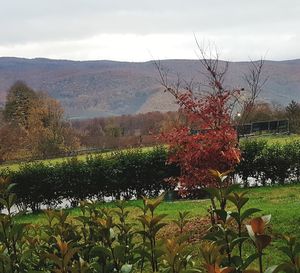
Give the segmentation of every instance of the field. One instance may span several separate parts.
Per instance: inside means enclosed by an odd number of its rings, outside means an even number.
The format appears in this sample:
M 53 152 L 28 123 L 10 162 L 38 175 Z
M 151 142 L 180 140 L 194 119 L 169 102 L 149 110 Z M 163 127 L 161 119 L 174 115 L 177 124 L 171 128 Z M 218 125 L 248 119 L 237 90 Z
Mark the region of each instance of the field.
M 255 136 L 247 138 L 243 138 L 239 141 L 252 140 L 264 140 L 268 142 L 270 144 L 278 143 L 283 144 L 287 142 L 295 141 L 296 140 L 300 140 L 300 135 L 289 135 L 291 136 L 283 135 L 277 135 L 279 136 L 273 135 L 270 135 L 266 136 Z M 71 158 L 62 157 L 60 158 L 56 158 L 44 160 L 39 160 L 34 162 L 42 162 L 48 164 L 54 164 L 62 162 L 67 160 Z M 12 170 L 18 170 L 18 169 L 22 163 L 15 163 L 11 164 L 8 164 L 0 165 L 0 170 L 3 169 L 8 168 Z M 97 155 L 102 154 L 103 156 L 107 156 L 111 155 L 112 152 L 103 152 L 105 153 L 100 153 L 86 154 L 75 156 L 79 160 L 86 160 L 87 155 Z M 141 149 L 145 151 L 146 151 L 153 148 L 150 147 L 145 147 L 141 148 L 132 148 L 135 149 Z M 126 149 L 122 150 L 126 152 Z
M 271 226 L 273 237 L 272 246 L 268 249 L 267 254 L 273 253 L 271 255 L 266 255 L 266 264 L 272 264 L 280 262 L 283 258 L 281 253 L 277 249 L 281 244 L 278 239 L 281 234 L 292 234 L 300 238 L 300 228 L 299 224 L 300 218 L 299 212 L 300 202 L 300 185 L 294 185 L 290 186 L 282 186 L 250 189 L 248 195 L 251 198 L 247 205 L 247 208 L 253 207 L 260 208 L 262 211 L 260 215 L 272 214 Z M 156 213 L 168 213 L 167 222 L 171 223 L 171 220 L 176 219 L 179 211 L 190 211 L 190 219 L 207 217 L 207 209 L 210 203 L 209 200 L 196 200 L 194 201 L 182 201 L 166 202 L 162 203 Z M 45 220 L 43 214 L 30 214 L 19 217 L 17 221 L 24 222 L 37 223 L 42 224 Z M 130 211 L 129 217 L 133 221 L 140 214 L 140 210 L 137 209 L 137 205 L 141 205 L 141 200 L 135 201 L 128 201 L 127 206 Z M 73 209 L 70 209 L 70 216 L 76 216 L 80 214 L 78 207 Z M 99 204 L 99 206 L 107 206 L 114 210 L 115 204 L 113 203 L 107 203 L 105 204 Z M 229 211 L 234 209 L 229 203 Z

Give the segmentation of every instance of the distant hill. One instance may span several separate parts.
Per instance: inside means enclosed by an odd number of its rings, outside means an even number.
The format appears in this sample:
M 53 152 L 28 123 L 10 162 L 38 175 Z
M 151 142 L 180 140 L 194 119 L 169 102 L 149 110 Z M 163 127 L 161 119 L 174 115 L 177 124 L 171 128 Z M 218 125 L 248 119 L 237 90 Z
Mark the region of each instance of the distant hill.
M 142 112 L 175 110 L 176 106 L 171 96 L 163 92 L 158 80 L 158 75 L 153 62 L 135 63 L 107 61 L 76 61 L 41 59 L 43 58 L 30 59 L 3 57 L 0 60 L 0 104 L 4 104 L 6 92 L 11 85 L 17 80 L 23 80 L 34 89 L 45 91 L 61 101 L 68 117 L 83 118 L 137 113 Z M 288 61 L 266 61 L 265 66 L 266 74 L 270 77 L 263 94 L 263 99 L 282 104 L 286 104 L 293 99 L 300 102 L 300 60 L 292 60 Z M 189 81 L 192 77 L 195 82 L 203 80 L 200 62 L 196 60 L 166 60 L 160 62 L 163 66 L 169 69 L 170 81 L 175 80 L 178 72 L 182 79 Z M 226 79 L 227 86 L 241 87 L 245 85 L 242 80 L 243 73 L 247 72 L 248 62 L 231 62 Z

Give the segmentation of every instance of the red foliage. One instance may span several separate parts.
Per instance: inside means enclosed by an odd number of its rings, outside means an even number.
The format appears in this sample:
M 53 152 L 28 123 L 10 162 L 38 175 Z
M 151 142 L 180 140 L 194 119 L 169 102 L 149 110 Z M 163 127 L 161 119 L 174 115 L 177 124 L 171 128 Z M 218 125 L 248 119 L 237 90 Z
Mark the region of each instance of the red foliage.
M 209 173 L 208 169 L 215 169 L 223 172 L 234 168 L 239 161 L 240 153 L 238 146 L 237 134 L 232 124 L 229 105 L 230 101 L 237 91 L 223 91 L 217 92 L 200 99 L 193 97 L 192 93 L 188 92 L 177 96 L 177 101 L 180 107 L 180 111 L 184 116 L 186 120 L 186 125 L 181 125 L 162 136 L 169 143 L 170 150 L 169 163 L 177 163 L 181 168 L 180 186 L 182 190 L 187 190 L 198 187 L 214 186 L 214 180 Z

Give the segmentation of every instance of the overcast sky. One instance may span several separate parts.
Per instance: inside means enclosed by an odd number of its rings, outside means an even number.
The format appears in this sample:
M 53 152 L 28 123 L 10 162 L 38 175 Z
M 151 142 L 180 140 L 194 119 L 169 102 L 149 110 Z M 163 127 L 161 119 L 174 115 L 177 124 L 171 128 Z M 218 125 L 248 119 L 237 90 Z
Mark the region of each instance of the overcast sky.
M 33 58 L 38 57 L 79 60 L 103 59 L 133 61 L 143 61 L 153 59 L 168 59 L 172 58 L 189 59 L 197 59 L 194 34 L 201 43 L 215 43 L 221 53 L 221 58 L 233 61 L 255 59 L 267 54 L 267 59 L 279 60 L 300 58 L 300 0 L 145 0 L 0 0 L 1 5 L 0 14 L 0 56 L 12 56 Z

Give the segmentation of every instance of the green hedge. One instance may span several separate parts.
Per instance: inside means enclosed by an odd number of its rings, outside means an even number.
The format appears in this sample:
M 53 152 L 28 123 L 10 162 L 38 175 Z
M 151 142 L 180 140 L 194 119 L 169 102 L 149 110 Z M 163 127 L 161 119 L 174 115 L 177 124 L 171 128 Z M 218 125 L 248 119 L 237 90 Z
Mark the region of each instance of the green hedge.
M 160 147 L 147 151 L 135 150 L 124 152 L 117 152 L 108 157 L 98 156 L 89 156 L 85 162 L 74 159 L 53 165 L 48 165 L 44 163 L 31 163 L 22 165 L 19 171 L 2 171 L 2 175 L 9 175 L 16 184 L 15 191 L 18 197 L 19 205 L 34 210 L 38 210 L 42 204 L 53 208 L 66 199 L 76 206 L 81 199 L 92 198 L 102 199 L 109 196 L 117 199 L 121 196 L 127 199 L 144 195 L 149 197 L 156 196 L 162 190 L 172 190 L 172 186 L 164 181 L 167 177 L 180 175 L 179 168 L 173 165 L 166 165 L 167 153 L 166 149 Z M 242 141 L 241 147 L 243 159 L 235 171 L 243 181 L 244 186 L 248 186 L 250 177 L 254 178 L 258 184 L 265 185 L 283 184 L 300 181 L 300 141 L 283 144 L 274 144 L 270 145 L 263 141 Z
M 239 165 L 236 169 L 237 174 L 243 179 L 244 186 L 248 186 L 249 178 L 251 177 L 255 179 L 257 184 L 262 185 L 272 185 L 279 184 L 281 185 L 289 183 L 300 182 L 300 141 L 287 142 L 283 144 L 279 143 L 269 144 L 265 141 L 259 140 L 247 140 L 241 143 L 242 159 Z
M 53 165 L 49 165 L 42 163 L 25 164 L 17 171 L 4 171 L 3 175 L 10 175 L 12 180 L 16 185 L 14 190 L 18 197 L 19 206 L 29 207 L 34 211 L 39 209 L 42 204 L 53 208 L 64 200 L 68 200 L 75 205 L 80 200 L 88 198 L 96 198 L 101 200 L 106 196 L 118 199 L 121 195 L 126 198 L 138 197 L 142 195 L 150 197 L 158 195 L 161 190 L 169 190 L 173 188 L 170 184 L 164 182 L 165 178 L 179 175 L 179 169 L 171 165 L 166 165 L 167 153 L 166 149 L 158 147 L 152 150 L 146 151 L 135 150 L 123 152 L 115 152 L 110 157 L 96 156 L 88 157 L 86 161 L 81 161 L 74 159 Z

